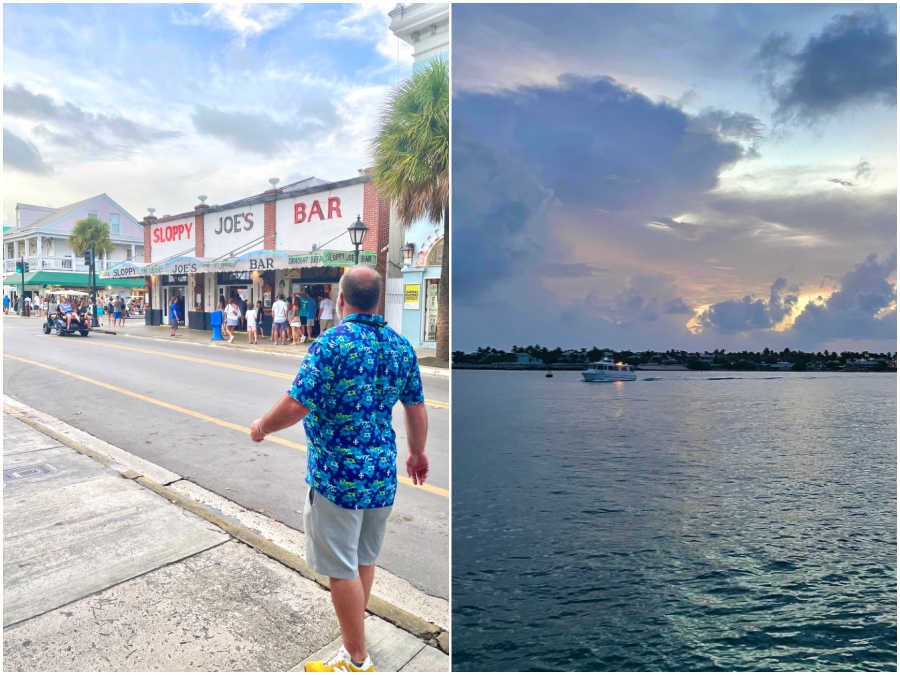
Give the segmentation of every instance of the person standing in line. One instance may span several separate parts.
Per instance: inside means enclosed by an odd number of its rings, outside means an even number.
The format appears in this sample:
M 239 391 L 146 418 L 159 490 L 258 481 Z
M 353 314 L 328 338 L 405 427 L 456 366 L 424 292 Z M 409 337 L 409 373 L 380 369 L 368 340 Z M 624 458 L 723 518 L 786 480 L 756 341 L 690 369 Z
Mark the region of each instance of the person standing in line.
M 245 318 L 247 323 L 248 337 L 248 344 L 258 344 L 257 325 L 257 314 L 261 306 L 261 302 L 257 302 L 257 307 L 249 306 L 245 313 Z
M 280 335 L 282 345 L 286 345 L 288 306 L 284 299 L 284 294 L 279 294 L 277 299 L 272 306 L 273 323 L 272 332 L 273 343 L 277 346 Z
M 295 295 L 289 310 L 289 324 L 291 332 L 292 344 L 297 345 L 299 344 L 302 333 L 301 303 L 299 297 Z
M 228 336 L 228 342 L 231 343 L 234 339 L 234 332 L 237 326 L 240 315 L 240 311 L 235 301 L 234 296 L 231 296 L 228 304 L 225 309 L 226 329 Z
M 317 312 L 317 304 L 316 299 L 312 296 L 308 287 L 306 287 L 301 301 L 303 303 L 302 310 L 305 321 L 305 332 L 304 341 L 311 341 L 313 338 L 315 320 Z
M 322 299 L 319 304 L 318 315 L 320 330 L 320 335 L 330 328 L 333 323 L 335 304 L 327 294 Z
M 328 661 L 307 662 L 306 672 L 371 672 L 375 669 L 366 649 L 364 628 L 365 612 L 374 578 L 375 567 L 397 488 L 395 433 L 392 426 L 392 409 L 399 399 L 405 410 L 408 444 L 406 469 L 414 484 L 423 484 L 429 472 L 425 449 L 427 422 L 422 383 L 415 352 L 408 341 L 392 329 L 375 313 L 381 294 L 381 278 L 372 268 L 358 266 L 350 268 L 341 278 L 338 305 L 343 319 L 341 324 L 312 343 L 288 392 L 261 418 L 250 424 L 251 440 L 261 442 L 265 436 L 303 421 L 308 443 L 306 481 L 309 486 L 304 514 L 307 563 L 316 571 L 329 577 L 333 605 L 340 624 L 343 644 L 336 655 Z
M 170 337 L 176 336 L 180 317 L 178 309 L 178 297 L 177 293 L 172 299 L 169 309 L 169 315 Z

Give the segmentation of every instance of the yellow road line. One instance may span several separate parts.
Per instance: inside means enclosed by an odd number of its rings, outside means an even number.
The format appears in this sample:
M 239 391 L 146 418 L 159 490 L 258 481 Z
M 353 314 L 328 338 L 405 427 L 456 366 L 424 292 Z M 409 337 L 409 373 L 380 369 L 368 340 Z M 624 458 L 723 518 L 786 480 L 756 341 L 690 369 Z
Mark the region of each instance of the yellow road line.
M 293 381 L 294 375 L 278 371 L 257 368 L 197 357 L 174 354 L 168 352 L 93 341 L 79 341 L 79 344 L 103 347 L 161 356 L 174 359 L 181 360 L 246 372 Z M 426 405 L 438 408 L 449 408 L 449 402 L 430 399 L 425 399 Z
M 164 401 L 106 383 L 62 369 L 28 359 L 4 353 L 4 357 L 60 373 L 107 389 L 127 396 L 218 425 L 227 428 L 249 434 L 250 428 L 172 404 Z M 398 476 L 398 481 L 403 484 L 448 498 L 450 493 L 445 489 L 427 484 L 423 485 L 415 485 L 409 477 Z M 287 439 L 272 435 L 267 435 L 265 439 L 281 445 L 305 452 L 307 448 L 302 444 Z

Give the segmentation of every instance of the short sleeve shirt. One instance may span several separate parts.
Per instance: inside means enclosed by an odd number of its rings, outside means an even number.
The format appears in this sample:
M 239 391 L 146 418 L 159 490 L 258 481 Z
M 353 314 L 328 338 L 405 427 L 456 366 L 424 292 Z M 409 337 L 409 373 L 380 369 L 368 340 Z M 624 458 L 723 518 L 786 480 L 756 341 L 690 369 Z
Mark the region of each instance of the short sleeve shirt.
M 408 406 L 424 402 L 423 389 L 415 352 L 408 341 L 385 324 L 381 316 L 368 314 L 350 314 L 337 327 L 327 330 L 312 343 L 288 394 L 311 411 L 303 420 L 308 442 L 306 481 L 311 487 L 338 506 L 350 509 L 378 508 L 393 505 L 397 486 L 395 433 L 392 424 L 392 409 L 398 401 Z
M 317 308 L 315 299 L 310 297 L 301 297 L 301 310 L 302 316 L 309 318 L 315 318 Z
M 287 303 L 279 299 L 272 306 L 273 318 L 275 322 L 282 322 L 286 321 L 287 317 Z

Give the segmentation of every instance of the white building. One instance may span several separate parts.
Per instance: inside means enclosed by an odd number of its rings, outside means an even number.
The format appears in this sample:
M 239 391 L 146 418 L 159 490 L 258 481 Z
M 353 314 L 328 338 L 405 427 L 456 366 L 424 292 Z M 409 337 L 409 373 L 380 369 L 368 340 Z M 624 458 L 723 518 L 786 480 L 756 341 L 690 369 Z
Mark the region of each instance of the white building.
M 3 238 L 4 277 L 4 294 L 14 290 L 21 291 L 21 275 L 15 273 L 17 261 L 22 260 L 28 263 L 29 272 L 25 274 L 25 291 L 50 289 L 54 287 L 87 288 L 89 284 L 88 266 L 84 265 L 83 258 L 72 250 L 69 237 L 77 222 L 92 215 L 110 225 L 110 238 L 115 246 L 110 253 L 98 253 L 96 268 L 98 274 L 124 261 L 143 259 L 143 227 L 124 208 L 104 193 L 81 201 L 58 208 L 19 203 L 16 207 L 16 225 L 4 229 Z M 137 282 L 122 279 L 113 289 L 120 291 L 138 286 Z

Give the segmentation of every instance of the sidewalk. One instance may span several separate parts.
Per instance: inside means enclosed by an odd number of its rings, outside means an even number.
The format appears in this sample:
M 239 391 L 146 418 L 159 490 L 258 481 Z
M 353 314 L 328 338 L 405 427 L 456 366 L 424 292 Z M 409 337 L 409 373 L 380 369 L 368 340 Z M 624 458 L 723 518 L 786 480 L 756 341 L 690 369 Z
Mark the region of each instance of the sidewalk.
M 5 397 L 4 412 L 4 671 L 301 671 L 305 661 L 334 653 L 341 639 L 327 590 L 299 557 L 244 526 L 223 511 L 217 512 L 179 492 L 180 477 L 61 423 Z M 368 647 L 379 671 L 448 671 L 450 658 L 433 644 L 447 650 L 447 635 L 437 627 L 373 595 L 366 624 Z
M 248 345 L 246 332 L 235 333 L 235 340 L 230 344 L 226 341 L 211 341 L 211 332 L 179 327 L 176 337 L 170 337 L 169 326 L 146 326 L 142 318 L 126 319 L 125 327 L 110 328 L 108 324 L 95 330 L 99 332 L 112 332 L 120 336 L 195 344 L 228 349 L 239 349 L 284 355 L 296 355 L 299 361 L 308 349 L 308 343 L 295 346 L 291 344 L 274 346 L 271 336 L 261 338 L 258 345 Z M 437 360 L 433 349 L 418 348 L 416 352 L 422 373 L 435 376 L 449 376 L 450 371 L 446 364 Z M 37 319 L 37 317 L 21 317 L 10 312 L 5 318 L 22 319 Z

